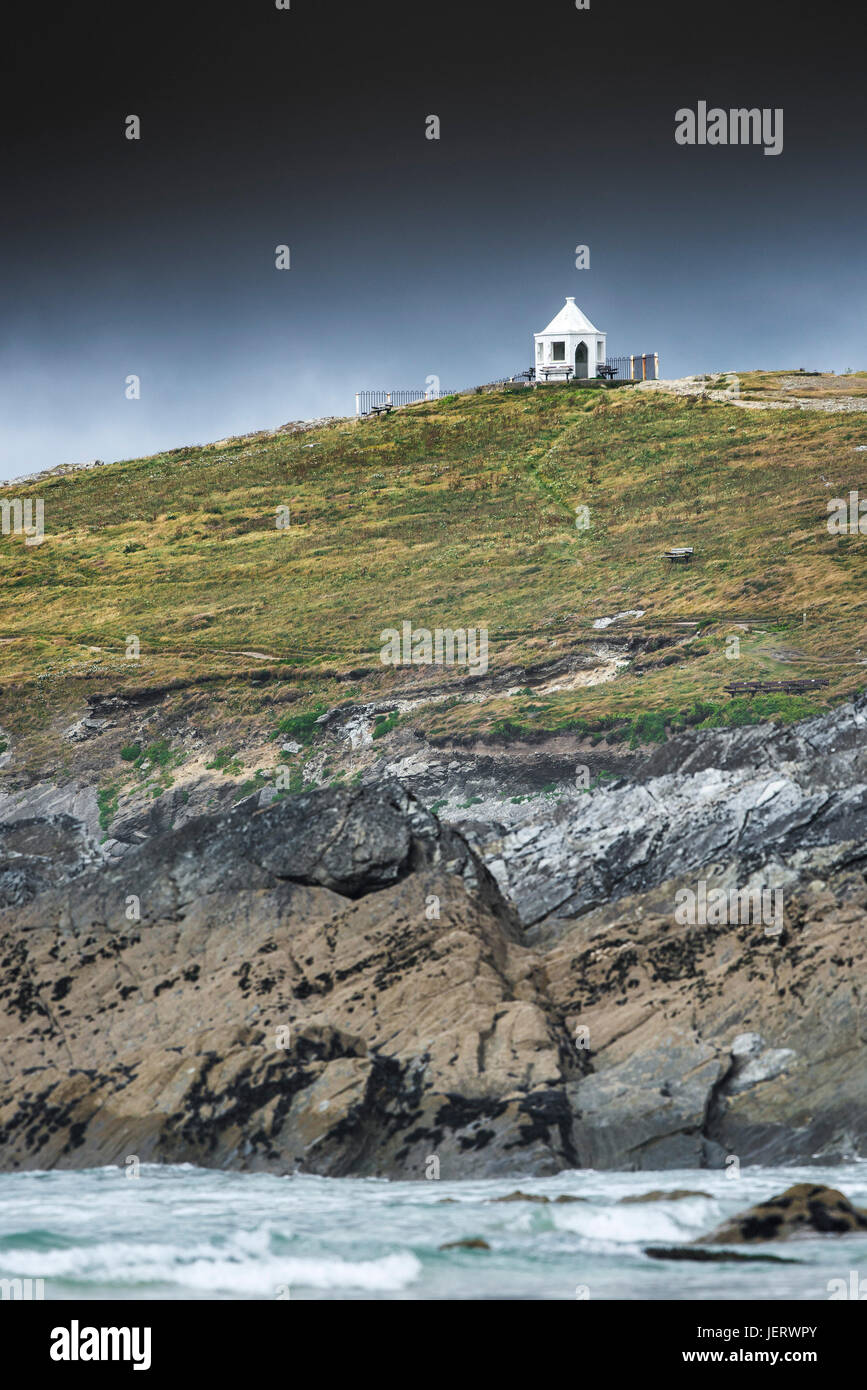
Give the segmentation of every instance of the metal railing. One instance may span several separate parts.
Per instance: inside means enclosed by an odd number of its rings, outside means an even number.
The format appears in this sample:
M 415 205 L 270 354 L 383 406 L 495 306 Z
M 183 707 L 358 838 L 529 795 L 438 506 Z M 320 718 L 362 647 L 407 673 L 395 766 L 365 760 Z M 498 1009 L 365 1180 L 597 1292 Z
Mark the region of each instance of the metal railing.
M 596 377 L 576 377 L 570 362 L 538 363 L 523 374 L 536 381 L 549 379 L 562 381 L 567 378 L 575 385 L 601 378 L 617 381 L 657 380 L 659 376 L 658 352 L 633 355 L 609 357 L 596 364 Z
M 388 405 L 396 407 L 427 401 L 435 401 L 451 396 L 460 395 L 507 386 L 533 383 L 541 379 L 537 366 L 531 366 L 508 376 L 479 385 L 453 390 L 429 388 L 417 388 L 385 390 L 368 390 L 356 392 L 356 417 L 369 414 L 373 407 Z M 657 352 L 637 355 L 610 357 L 596 368 L 605 367 L 604 375 L 612 380 L 627 381 L 655 380 L 659 378 L 659 365 Z M 545 364 L 556 379 L 556 369 L 561 369 L 566 376 L 565 364 Z M 572 381 L 585 381 L 589 378 L 573 378 Z
M 644 353 L 646 354 L 613 357 L 606 359 L 605 367 L 615 369 L 611 379 L 618 380 L 638 381 L 643 380 L 655 380 L 659 378 L 659 368 L 658 353 Z
M 356 416 L 368 414 L 374 406 L 390 405 L 397 407 L 427 401 L 434 401 L 456 395 L 472 394 L 477 391 L 494 389 L 512 384 L 526 385 L 533 378 L 534 372 L 532 367 L 518 372 L 512 375 L 482 384 L 452 390 L 425 388 L 395 389 L 390 391 L 382 390 L 369 390 L 356 392 Z
M 356 416 L 369 413 L 372 407 L 388 404 L 396 407 L 426 401 L 433 401 L 458 393 L 442 389 L 420 388 L 408 388 L 410 389 L 380 390 L 371 390 L 356 392 Z

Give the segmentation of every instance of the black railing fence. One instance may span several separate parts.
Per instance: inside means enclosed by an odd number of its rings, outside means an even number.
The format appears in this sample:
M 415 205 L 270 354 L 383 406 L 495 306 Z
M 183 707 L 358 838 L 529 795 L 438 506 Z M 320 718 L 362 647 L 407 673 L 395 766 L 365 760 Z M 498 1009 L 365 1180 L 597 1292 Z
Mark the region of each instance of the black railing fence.
M 632 380 L 632 370 L 633 358 L 619 356 L 606 359 L 605 366 L 607 375 L 614 380 Z
M 609 357 L 596 365 L 596 377 L 575 376 L 574 366 L 567 362 L 538 364 L 528 372 L 531 379 L 561 381 L 568 379 L 576 383 L 583 383 L 599 378 L 620 381 L 658 380 L 658 353 L 646 353 L 634 355 Z
M 481 385 L 449 390 L 439 387 L 384 390 L 364 390 L 356 393 L 356 416 L 368 415 L 373 408 L 388 405 L 396 407 L 427 401 L 436 401 L 449 396 L 466 394 L 513 385 L 529 385 L 545 379 L 545 374 L 532 366 L 505 377 Z M 658 380 L 659 372 L 658 353 L 646 353 L 637 355 L 611 357 L 597 366 L 597 376 L 617 381 Z M 562 380 L 566 376 L 565 365 L 558 372 L 557 365 L 545 364 L 551 380 Z M 588 378 L 577 378 L 579 383 Z
M 390 404 L 396 407 L 424 401 L 434 401 L 450 395 L 459 393 L 439 388 L 408 388 L 410 389 L 378 390 L 369 390 L 356 392 L 356 415 L 368 414 L 374 406 Z
M 627 380 L 631 381 L 650 380 L 657 380 L 659 375 L 658 353 L 645 353 L 636 355 L 611 357 L 607 359 L 604 365 L 608 369 L 605 374 L 616 380 Z

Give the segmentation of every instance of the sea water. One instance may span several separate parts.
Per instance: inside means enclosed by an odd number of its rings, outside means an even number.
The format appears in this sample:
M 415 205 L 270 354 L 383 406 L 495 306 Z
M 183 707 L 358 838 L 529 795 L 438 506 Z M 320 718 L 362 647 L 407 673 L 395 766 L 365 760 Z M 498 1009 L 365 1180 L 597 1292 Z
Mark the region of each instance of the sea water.
M 802 1238 L 739 1249 L 791 1258 L 796 1264 L 670 1262 L 647 1257 L 645 1246 L 686 1244 L 731 1215 L 802 1180 L 837 1187 L 857 1205 L 867 1206 L 867 1162 L 838 1167 L 747 1168 L 733 1181 L 723 1171 L 691 1170 L 632 1173 L 569 1171 L 547 1179 L 396 1181 L 220 1172 L 187 1165 L 143 1165 L 135 1178 L 123 1168 L 0 1174 L 0 1279 L 43 1280 L 45 1299 L 641 1299 L 829 1299 L 834 1289 L 859 1287 L 851 1272 L 867 1280 L 867 1234 Z M 693 1189 L 709 1195 L 626 1205 L 620 1199 L 658 1189 Z M 517 1189 L 551 1198 L 549 1204 L 493 1201 Z M 439 1249 L 446 1243 L 471 1239 L 485 1240 L 490 1249 Z M 555 1205 L 563 1194 L 584 1199 Z

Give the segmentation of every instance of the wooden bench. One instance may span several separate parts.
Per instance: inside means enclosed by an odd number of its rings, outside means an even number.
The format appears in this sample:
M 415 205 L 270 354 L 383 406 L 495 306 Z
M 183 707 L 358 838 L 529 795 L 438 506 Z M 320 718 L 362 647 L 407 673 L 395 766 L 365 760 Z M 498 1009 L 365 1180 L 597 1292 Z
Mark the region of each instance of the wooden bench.
M 546 383 L 550 374 L 555 373 L 563 374 L 567 382 L 574 372 L 574 368 L 570 365 L 565 363 L 555 363 L 553 364 L 541 365 L 537 367 L 537 373 L 543 373 Z
M 690 561 L 694 553 L 694 547 L 677 547 L 665 552 L 664 558 L 674 563 L 682 563 Z
M 391 402 L 384 402 L 386 403 L 375 404 L 370 407 L 369 414 L 378 415 L 391 413 L 395 407 Z
M 829 685 L 829 680 L 824 678 L 792 678 L 778 681 L 735 681 L 724 687 L 725 691 L 732 696 L 746 694 L 753 695 L 757 693 L 773 692 L 800 693 Z

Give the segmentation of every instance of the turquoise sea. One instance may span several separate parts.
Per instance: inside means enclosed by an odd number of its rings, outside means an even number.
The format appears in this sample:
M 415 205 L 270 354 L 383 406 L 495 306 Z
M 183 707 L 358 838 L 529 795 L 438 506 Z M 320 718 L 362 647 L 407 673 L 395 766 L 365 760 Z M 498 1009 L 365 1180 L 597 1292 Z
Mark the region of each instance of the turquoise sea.
M 716 1226 L 722 1219 L 801 1180 L 838 1187 L 857 1204 L 867 1206 L 867 1162 L 834 1168 L 750 1168 L 733 1181 L 723 1172 L 691 1170 L 623 1174 L 573 1170 L 548 1179 L 401 1182 L 219 1172 L 186 1165 L 143 1166 L 137 1179 L 128 1177 L 124 1168 L 0 1174 L 0 1278 L 43 1279 L 45 1299 L 595 1299 L 677 1300 L 687 1298 L 828 1300 L 830 1280 L 867 1279 L 867 1235 L 817 1237 L 748 1249 L 797 1259 L 798 1264 L 699 1264 L 652 1260 L 643 1247 L 684 1243 Z M 620 1198 L 657 1189 L 696 1189 L 710 1195 L 623 1205 Z M 550 1204 L 493 1201 L 517 1189 L 550 1197 Z M 491 1248 L 440 1250 L 441 1244 L 466 1239 L 483 1239 Z M 553 1205 L 562 1193 L 585 1200 Z

